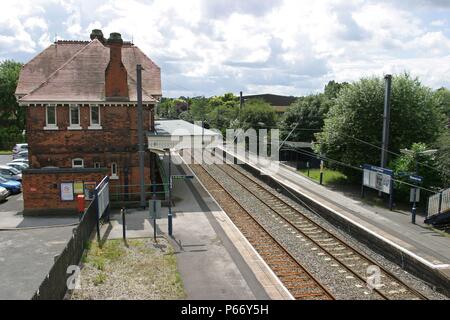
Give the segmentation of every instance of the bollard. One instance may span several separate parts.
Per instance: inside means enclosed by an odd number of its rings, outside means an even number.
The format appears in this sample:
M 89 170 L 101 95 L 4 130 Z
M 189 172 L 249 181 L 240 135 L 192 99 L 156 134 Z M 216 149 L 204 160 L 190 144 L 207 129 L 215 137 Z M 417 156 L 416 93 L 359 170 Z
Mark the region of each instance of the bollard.
M 416 224 L 416 208 L 415 203 L 412 209 L 412 224 Z
M 123 240 L 126 241 L 126 209 L 124 208 L 121 209 L 122 217 L 123 233 Z

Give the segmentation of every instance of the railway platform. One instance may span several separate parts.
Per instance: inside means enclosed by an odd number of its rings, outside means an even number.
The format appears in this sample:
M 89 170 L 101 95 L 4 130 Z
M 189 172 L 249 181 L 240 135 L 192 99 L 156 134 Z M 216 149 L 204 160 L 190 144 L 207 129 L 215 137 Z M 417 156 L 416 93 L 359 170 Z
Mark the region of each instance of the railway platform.
M 247 155 L 245 160 L 230 150 L 225 150 L 231 155 L 246 163 L 245 168 L 266 182 L 276 185 L 278 189 L 284 189 L 288 196 L 292 196 L 306 203 L 327 220 L 339 227 L 370 248 L 386 257 L 414 275 L 429 283 L 448 296 L 450 292 L 450 237 L 430 228 L 424 224 L 422 219 L 418 218 L 415 226 L 411 222 L 409 213 L 372 206 L 366 203 L 348 197 L 340 192 L 331 190 L 295 172 L 293 168 L 281 164 L 274 170 L 260 164 L 254 155 Z
M 292 300 L 292 296 L 215 201 L 197 180 L 175 180 L 173 191 L 173 238 L 169 237 L 167 233 L 167 220 L 157 220 L 157 235 L 171 239 L 177 259 L 178 270 L 181 276 L 188 300 Z M 147 211 L 129 209 L 127 213 L 127 238 L 152 237 L 154 228 Z M 112 216 L 108 239 L 122 239 L 122 229 L 120 212 L 116 211 Z M 173 174 L 177 175 L 192 174 L 186 165 L 172 166 Z M 161 210 L 169 210 L 164 206 Z M 178 156 L 173 154 L 173 158 Z

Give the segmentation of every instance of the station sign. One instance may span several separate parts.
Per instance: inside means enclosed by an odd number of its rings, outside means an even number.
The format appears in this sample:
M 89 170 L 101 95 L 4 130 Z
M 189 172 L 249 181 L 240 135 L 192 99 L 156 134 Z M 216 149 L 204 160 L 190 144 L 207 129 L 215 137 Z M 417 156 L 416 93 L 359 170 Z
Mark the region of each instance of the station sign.
M 418 184 L 422 183 L 423 179 L 423 177 L 415 175 L 409 175 L 410 182 L 411 181 L 415 183 L 419 183 Z
M 363 178 L 363 185 L 370 188 L 380 191 L 387 194 L 391 194 L 392 192 L 393 174 L 392 170 L 370 165 L 365 164 L 363 168 L 364 173 Z
M 420 202 L 420 189 L 418 188 L 411 188 L 410 191 L 410 202 L 412 203 L 416 202 Z

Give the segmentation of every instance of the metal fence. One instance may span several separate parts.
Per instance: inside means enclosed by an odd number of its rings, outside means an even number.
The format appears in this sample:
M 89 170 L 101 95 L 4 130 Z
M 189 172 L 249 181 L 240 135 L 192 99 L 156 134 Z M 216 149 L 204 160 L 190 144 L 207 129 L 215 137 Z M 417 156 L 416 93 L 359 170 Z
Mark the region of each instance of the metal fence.
M 428 203 L 428 218 L 432 217 L 432 216 L 450 211 L 450 188 L 441 192 L 430 197 Z
M 69 266 L 78 266 L 84 251 L 88 244 L 91 237 L 92 233 L 95 228 L 97 219 L 97 211 L 96 198 L 90 205 L 84 214 L 78 226 L 74 230 L 71 238 L 62 252 L 58 257 L 50 271 L 32 298 L 32 300 L 58 300 L 63 299 L 67 291 L 67 282 L 68 278 L 71 274 L 67 274 Z

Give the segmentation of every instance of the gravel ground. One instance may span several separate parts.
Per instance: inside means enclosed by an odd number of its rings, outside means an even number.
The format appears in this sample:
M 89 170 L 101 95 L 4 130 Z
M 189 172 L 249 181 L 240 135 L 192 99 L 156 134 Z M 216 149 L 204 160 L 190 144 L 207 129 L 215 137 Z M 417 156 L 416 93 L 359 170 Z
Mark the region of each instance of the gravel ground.
M 280 219 L 269 209 L 257 199 L 238 184 L 223 173 L 219 168 L 212 166 L 208 166 L 207 169 L 214 177 L 218 177 L 223 182 L 223 186 L 239 200 L 245 208 L 281 242 L 285 245 L 288 250 L 334 294 L 337 299 L 380 299 L 381 297 L 367 288 L 366 283 L 354 278 L 332 258 L 322 252 L 308 241 L 300 236 Z M 278 193 L 277 195 L 288 202 L 317 223 L 327 229 L 330 233 L 360 249 L 375 260 L 382 266 L 399 277 L 402 280 L 427 296 L 432 299 L 443 299 L 446 298 L 435 292 L 428 286 L 411 275 L 403 271 L 396 265 L 391 263 L 379 255 L 374 253 L 344 233 L 317 216 L 286 197 Z M 258 180 L 239 167 L 240 171 L 244 173 L 253 180 L 259 182 Z M 264 184 L 260 184 L 273 193 L 277 191 Z
M 345 231 L 338 228 L 329 223 L 324 219 L 303 207 L 296 202 L 282 194 L 276 190 L 263 183 L 245 170 L 239 166 L 233 166 L 241 172 L 267 190 L 275 194 L 307 216 L 312 220 L 323 227 L 338 238 L 358 249 L 377 262 L 382 267 L 396 276 L 404 282 L 420 292 L 430 299 L 447 300 L 448 298 L 432 289 L 432 286 L 405 271 L 399 266 L 389 261 L 381 255 L 376 253 L 350 236 Z
M 166 239 L 159 239 L 156 245 L 152 239 L 128 240 L 128 247 L 120 240 L 111 240 L 106 242 L 101 249 L 93 242 L 87 254 L 82 260 L 81 283 L 81 289 L 75 290 L 70 298 L 72 300 L 174 300 L 186 298 L 181 280 L 176 268 L 176 260 L 173 249 Z

